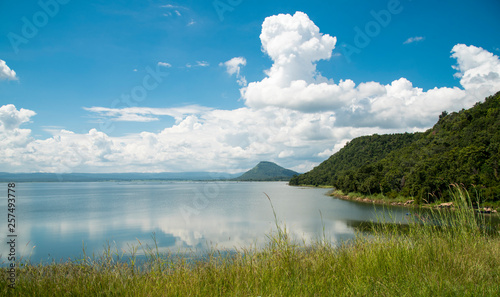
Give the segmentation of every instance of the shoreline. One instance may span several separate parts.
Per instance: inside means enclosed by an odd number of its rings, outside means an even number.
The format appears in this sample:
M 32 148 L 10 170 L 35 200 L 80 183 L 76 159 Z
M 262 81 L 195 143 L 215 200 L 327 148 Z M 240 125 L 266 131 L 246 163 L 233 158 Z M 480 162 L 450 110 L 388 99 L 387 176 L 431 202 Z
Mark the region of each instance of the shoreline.
M 333 191 L 334 187 L 333 186 L 321 185 L 316 186 L 314 185 L 290 185 L 288 182 L 288 186 L 302 188 L 317 188 L 328 189 L 332 189 Z
M 347 195 L 343 195 L 335 192 L 337 191 L 331 190 L 333 191 L 328 192 L 327 195 L 343 200 L 354 202 L 365 203 L 377 204 L 382 205 L 387 205 L 406 208 L 411 209 L 420 207 L 430 209 L 446 209 L 455 210 L 454 203 L 452 202 L 448 202 L 437 204 L 415 204 L 414 199 L 409 199 L 404 202 L 400 201 L 390 201 L 370 198 L 366 196 L 360 197 L 351 197 Z M 477 213 L 499 216 L 498 209 L 484 207 L 479 209 L 475 209 Z
M 394 202 L 378 199 L 374 199 L 364 196 L 366 197 L 350 197 L 347 195 L 342 195 L 334 191 L 330 191 L 327 195 L 343 200 L 355 202 L 366 203 L 378 204 L 385 205 L 398 206 L 408 208 L 414 208 L 419 206 L 418 204 L 414 204 L 414 200 L 410 199 L 404 202 L 398 201 L 394 201 Z

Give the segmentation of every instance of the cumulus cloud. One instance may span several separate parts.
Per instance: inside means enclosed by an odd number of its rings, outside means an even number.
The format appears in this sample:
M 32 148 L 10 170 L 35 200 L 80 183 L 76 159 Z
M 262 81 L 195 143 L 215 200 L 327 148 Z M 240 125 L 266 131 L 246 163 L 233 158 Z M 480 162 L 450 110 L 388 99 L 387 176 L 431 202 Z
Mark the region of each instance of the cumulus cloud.
M 9 104 L 0 107 L 0 127 L 4 130 L 13 130 L 19 128 L 20 125 L 29 121 L 32 116 L 36 115 L 36 113 L 30 110 L 21 108 L 19 111 L 13 104 Z
M 0 80 L 16 80 L 18 79 L 14 70 L 10 69 L 6 62 L 0 59 Z
M 415 86 L 403 76 L 386 85 L 376 82 L 363 82 L 356 85 L 351 79 L 344 79 L 336 83 L 321 76 L 316 69 L 316 61 L 330 59 L 336 42 L 336 38 L 320 33 L 319 29 L 304 13 L 298 12 L 293 15 L 278 15 L 267 18 L 262 25 L 261 41 L 263 50 L 273 61 L 272 67 L 266 71 L 267 77 L 260 81 L 252 82 L 240 90 L 246 105 L 252 108 L 262 108 L 270 106 L 312 113 L 323 111 L 330 111 L 336 116 L 336 126 L 374 127 L 408 129 L 421 129 L 429 127 L 436 119 L 438 114 L 444 110 L 454 110 L 467 107 L 500 89 L 500 70 L 498 57 L 478 47 L 462 45 L 455 46 L 452 50 L 452 57 L 457 59 L 458 65 L 454 67 L 459 71 L 458 75 L 463 88 L 436 88 L 426 91 Z M 410 41 L 420 41 L 421 37 L 413 37 Z
M 252 167 L 260 160 L 274 160 L 285 166 L 295 169 L 306 163 L 310 166 L 317 164 L 310 161 L 319 148 L 331 147 L 333 142 L 340 140 L 347 140 L 368 132 L 380 132 L 380 129 L 335 128 L 335 119 L 330 112 L 314 114 L 270 107 L 256 110 L 247 107 L 234 110 L 221 110 L 206 108 L 185 108 L 185 110 L 149 110 L 148 114 L 167 114 L 180 117 L 177 123 L 157 133 L 144 132 L 120 137 L 113 137 L 93 129 L 83 135 L 62 129 L 58 131 L 52 130 L 53 136 L 46 139 L 32 139 L 28 129 L 22 136 L 25 143 L 0 143 L 0 163 L 4 169 L 13 172 L 24 171 L 69 172 L 156 172 L 173 171 L 212 171 L 233 172 Z M 91 111 L 113 112 L 114 117 L 119 117 L 121 111 L 99 109 L 95 108 Z M 13 160 L 18 162 L 23 166 L 16 166 Z M 146 110 L 135 110 L 143 114 Z M 13 139 L 11 135 L 7 135 L 7 139 Z M 27 122 L 23 119 L 17 122 Z
M 351 100 L 352 95 L 348 94 L 353 87 L 353 82 L 349 80 L 342 81 L 338 84 L 334 84 L 316 71 L 316 62 L 325 59 L 330 59 L 336 43 L 336 38 L 329 35 L 320 33 L 319 28 L 311 21 L 307 15 L 301 12 L 297 12 L 293 15 L 283 14 L 266 18 L 262 26 L 262 32 L 260 36 L 263 51 L 274 61 L 272 67 L 266 71 L 267 77 L 258 82 L 251 82 L 247 87 L 240 89 L 248 107 L 259 108 L 267 106 L 281 107 L 310 112 L 324 110 L 326 105 L 328 110 L 342 107 Z
M 241 90 L 242 96 L 249 107 L 260 108 L 266 106 L 276 106 L 302 110 L 320 110 L 323 104 L 318 104 L 318 101 L 330 101 L 332 93 L 339 92 L 342 86 L 334 86 L 333 90 L 326 80 L 316 70 L 316 62 L 323 59 L 329 59 L 336 44 L 336 38 L 329 35 L 320 33 L 319 28 L 311 21 L 307 15 L 301 12 L 297 12 L 293 16 L 286 14 L 282 14 L 266 18 L 262 26 L 262 32 L 260 36 L 263 51 L 273 60 L 273 66 L 266 72 L 267 77 L 259 82 L 253 82 Z
M 417 36 L 415 37 L 411 37 L 407 39 L 407 40 L 403 42 L 403 44 L 407 44 L 423 41 L 425 38 L 421 36 Z
M 0 165 L 5 171 L 92 172 L 149 172 L 180 171 L 213 171 L 232 172 L 253 167 L 260 160 L 270 160 L 300 172 L 307 171 L 338 150 L 349 140 L 362 135 L 422 131 L 434 124 L 443 110 L 452 111 L 469 107 L 500 89 L 500 58 L 479 47 L 457 44 L 451 51 L 451 55 L 458 63 L 454 66 L 462 88 L 437 87 L 429 90 L 423 90 L 404 77 L 394 79 L 391 83 L 367 82 L 356 83 L 348 78 L 335 82 L 322 76 L 315 67 L 318 61 L 331 58 L 336 41 L 335 37 L 320 33 L 319 28 L 303 13 L 298 12 L 293 15 L 278 15 L 266 19 L 263 24 L 261 38 L 263 51 L 274 61 L 263 80 L 250 83 L 240 89 L 246 107 L 231 110 L 223 110 L 200 106 L 169 108 L 132 107 L 119 109 L 102 107 L 84 108 L 101 120 L 146 122 L 159 120 L 163 116 L 175 117 L 176 123 L 156 133 L 145 132 L 123 136 L 111 136 L 95 129 L 79 134 L 61 129 L 51 131 L 53 136 L 46 139 L 33 139 L 30 129 L 20 129 L 21 125 L 28 123 L 36 112 L 9 105 L 0 107 Z M 241 68 L 247 61 L 241 57 L 236 57 L 222 64 L 230 75 L 241 76 Z M 205 62 L 197 62 L 198 66 L 209 65 Z
M 436 87 L 426 91 L 413 85 L 405 78 L 400 78 L 387 85 L 372 82 L 369 90 L 363 91 L 367 84 L 363 83 L 352 89 L 358 94 L 352 97 L 353 103 L 345 106 L 337 114 L 339 123 L 344 123 L 348 125 L 361 126 L 399 127 L 401 128 L 408 127 L 427 128 L 435 122 L 438 114 L 445 110 L 458 110 L 464 108 L 469 108 L 476 102 L 500 90 L 500 58 L 479 47 L 459 44 L 453 47 L 451 56 L 457 60 L 457 65 L 452 67 L 458 71 L 455 76 L 460 78 L 461 88 Z
M 246 78 L 240 74 L 241 68 L 241 67 L 246 65 L 247 61 L 244 57 L 235 57 L 230 60 L 223 63 L 220 63 L 220 66 L 225 66 L 226 70 L 229 75 L 236 75 L 237 81 L 240 86 L 246 86 L 247 84 Z
M 463 44 L 456 44 L 452 50 L 452 57 L 457 59 L 457 65 L 452 67 L 458 71 L 455 75 L 456 77 L 460 78 L 461 85 L 467 90 L 475 91 L 477 96 L 484 97 L 496 91 L 500 90 L 500 61 L 499 57 L 479 47 L 473 46 L 467 46 Z
M 21 129 L 20 126 L 24 123 L 29 122 L 31 117 L 37 114 L 30 110 L 22 108 L 18 111 L 15 106 L 11 104 L 0 106 L 0 149 L 7 159 L 16 155 L 16 148 L 23 147 L 32 140 L 31 135 L 31 129 Z M 19 160 L 13 159 L 14 162 L 19 162 Z

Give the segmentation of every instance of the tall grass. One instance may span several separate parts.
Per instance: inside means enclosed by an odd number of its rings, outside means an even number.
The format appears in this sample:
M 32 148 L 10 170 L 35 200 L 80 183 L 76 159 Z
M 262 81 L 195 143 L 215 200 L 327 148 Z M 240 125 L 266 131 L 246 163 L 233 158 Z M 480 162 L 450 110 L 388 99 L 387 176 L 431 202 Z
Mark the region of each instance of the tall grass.
M 308 246 L 291 241 L 285 227 L 280 224 L 275 212 L 276 231 L 270 234 L 268 245 L 261 249 L 253 248 L 241 249 L 231 253 L 213 249 L 203 259 L 189 260 L 185 256 L 161 255 L 156 245 L 151 247 L 141 244 L 131 251 L 133 255 L 140 247 L 148 257 L 139 270 L 133 256 L 126 261 L 117 261 L 119 255 L 109 249 L 95 259 L 88 258 L 68 263 L 55 263 L 48 265 L 27 265 L 18 270 L 16 289 L 9 289 L 4 279 L 0 281 L 0 295 L 5 296 L 244 296 L 500 296 L 500 240 L 497 231 L 492 232 L 485 227 L 484 217 L 476 215 L 471 207 L 471 198 L 467 192 L 457 187 L 453 193 L 457 208 L 454 212 L 436 211 L 426 216 L 415 216 L 404 231 L 393 224 L 374 224 L 371 236 L 358 235 L 354 240 L 337 245 L 332 244 L 324 238 Z

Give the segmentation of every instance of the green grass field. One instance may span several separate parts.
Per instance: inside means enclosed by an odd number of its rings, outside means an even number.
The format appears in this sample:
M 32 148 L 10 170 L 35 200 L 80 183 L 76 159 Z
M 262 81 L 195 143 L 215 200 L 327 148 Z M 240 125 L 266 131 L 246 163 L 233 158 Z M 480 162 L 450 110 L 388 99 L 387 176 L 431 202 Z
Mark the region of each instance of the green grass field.
M 214 249 L 206 258 L 194 261 L 179 256 L 175 257 L 158 254 L 156 247 L 146 248 L 147 262 L 139 267 L 132 257 L 125 261 L 117 262 L 109 250 L 96 259 L 87 258 L 77 261 L 44 265 L 25 265 L 17 270 L 15 289 L 9 288 L 7 269 L 1 268 L 3 276 L 0 283 L 0 296 L 500 296 L 500 240 L 498 229 L 485 228 L 484 218 L 474 214 L 468 193 L 458 188 L 455 191 L 455 203 L 460 208 L 453 212 L 433 212 L 430 216 L 417 218 L 406 228 L 401 228 L 394 224 L 373 224 L 372 233 L 368 236 L 360 234 L 353 240 L 335 246 L 320 237 L 313 245 L 298 244 L 290 241 L 285 228 L 276 218 L 276 231 L 269 235 L 269 242 L 264 249 L 243 249 L 228 254 Z

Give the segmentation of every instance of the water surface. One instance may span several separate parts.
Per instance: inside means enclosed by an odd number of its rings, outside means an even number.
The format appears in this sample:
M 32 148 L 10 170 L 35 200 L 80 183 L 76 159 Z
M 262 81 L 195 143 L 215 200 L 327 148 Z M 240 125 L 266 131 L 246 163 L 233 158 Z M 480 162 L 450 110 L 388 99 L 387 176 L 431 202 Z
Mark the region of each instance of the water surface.
M 382 214 L 382 209 L 374 211 L 374 206 L 335 199 L 325 195 L 329 189 L 291 187 L 283 182 L 69 182 L 55 183 L 16 183 L 17 254 L 35 263 L 75 259 L 81 256 L 84 247 L 88 255 L 101 253 L 108 244 L 115 250 L 129 252 L 133 246 L 153 244 L 152 234 L 161 252 L 184 252 L 189 249 L 202 250 L 207 248 L 230 249 L 253 246 L 261 246 L 269 241 L 266 235 L 276 229 L 273 210 L 265 194 L 270 197 L 279 220 L 294 238 L 310 242 L 325 235 L 329 241 L 336 242 L 352 238 L 356 232 L 352 226 L 357 222 L 372 221 Z M 408 210 L 392 207 L 391 212 L 395 220 L 404 221 Z M 0 217 L 3 223 L 7 221 L 7 204 L 0 205 Z M 7 247 L 4 243 L 1 247 L 0 263 L 7 262 Z M 6 239 L 7 225 L 3 224 L 0 235 Z M 139 255 L 143 249 L 138 248 Z

